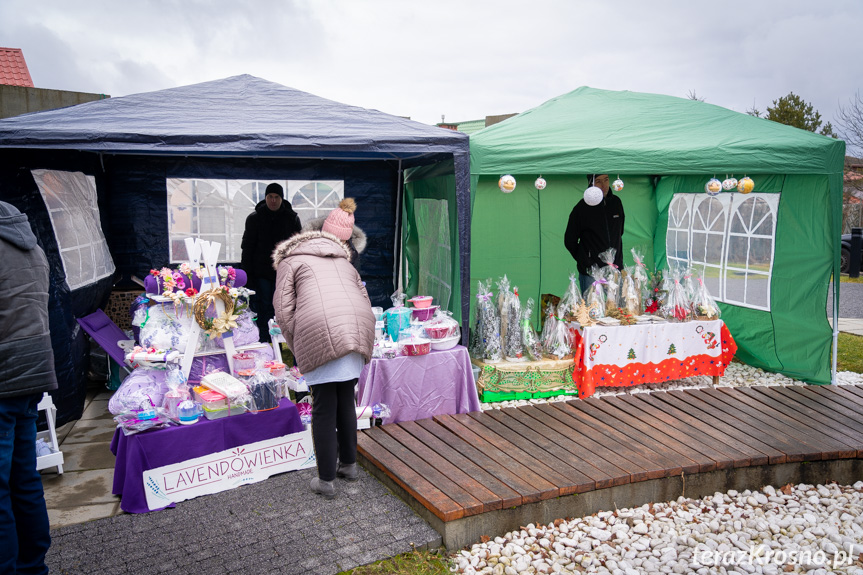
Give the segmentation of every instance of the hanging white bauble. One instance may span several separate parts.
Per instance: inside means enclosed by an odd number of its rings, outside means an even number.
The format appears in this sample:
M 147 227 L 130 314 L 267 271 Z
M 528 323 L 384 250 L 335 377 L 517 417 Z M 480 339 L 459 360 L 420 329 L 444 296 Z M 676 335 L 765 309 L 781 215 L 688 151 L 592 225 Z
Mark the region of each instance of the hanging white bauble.
M 705 185 L 705 191 L 708 195 L 713 196 L 718 195 L 722 190 L 722 184 L 719 180 L 715 178 L 711 178 Z
M 722 188 L 726 191 L 731 191 L 736 188 L 738 184 L 738 180 L 733 177 L 725 179 L 722 183 Z
M 584 193 L 584 200 L 587 205 L 591 206 L 595 206 L 602 202 L 604 196 L 603 191 L 599 188 L 595 186 L 591 186 L 586 189 Z
M 612 183 L 612 188 L 614 192 L 620 192 L 624 187 L 624 182 L 619 178 Z
M 542 190 L 546 188 L 547 184 L 546 180 L 540 176 L 540 177 L 537 178 L 535 182 L 535 186 L 537 190 Z
M 737 186 L 738 192 L 743 194 L 747 194 L 753 191 L 754 187 L 754 181 L 748 177 L 743 177 L 739 182 Z
M 510 175 L 503 175 L 499 180 L 499 187 L 502 192 L 507 193 L 511 193 L 516 187 L 516 181 L 514 177 Z

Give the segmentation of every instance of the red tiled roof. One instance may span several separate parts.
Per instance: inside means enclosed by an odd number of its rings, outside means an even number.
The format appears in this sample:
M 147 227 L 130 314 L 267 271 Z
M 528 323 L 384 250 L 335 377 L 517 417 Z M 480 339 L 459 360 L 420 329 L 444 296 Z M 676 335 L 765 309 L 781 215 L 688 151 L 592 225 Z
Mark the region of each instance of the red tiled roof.
M 34 86 L 21 49 L 0 47 L 0 84 L 7 85 L 27 87 L 34 87 Z

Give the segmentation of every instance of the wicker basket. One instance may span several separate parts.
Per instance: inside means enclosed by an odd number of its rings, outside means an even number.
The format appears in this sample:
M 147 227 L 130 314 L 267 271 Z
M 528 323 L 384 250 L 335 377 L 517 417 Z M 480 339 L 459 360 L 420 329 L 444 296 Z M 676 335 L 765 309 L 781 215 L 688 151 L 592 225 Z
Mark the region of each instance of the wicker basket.
M 104 310 L 107 316 L 119 327 L 124 330 L 132 329 L 131 322 L 130 309 L 131 305 L 137 297 L 143 293 L 143 290 L 114 290 L 111 294 Z

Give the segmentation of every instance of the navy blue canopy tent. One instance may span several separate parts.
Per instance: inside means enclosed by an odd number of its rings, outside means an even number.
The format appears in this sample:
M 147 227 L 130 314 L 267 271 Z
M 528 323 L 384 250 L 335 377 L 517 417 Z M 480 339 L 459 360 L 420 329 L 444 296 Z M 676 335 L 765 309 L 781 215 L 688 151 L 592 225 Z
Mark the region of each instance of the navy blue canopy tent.
M 363 257 L 362 272 L 374 305 L 388 307 L 398 274 L 403 227 L 411 227 L 412 210 L 403 209 L 404 169 L 436 165 L 450 171 L 455 185 L 441 193 L 455 208 L 449 227 L 458 231 L 458 245 L 453 247 L 451 281 L 458 298 L 453 305 L 458 316 L 468 318 L 470 226 L 469 153 L 467 135 L 379 112 L 342 104 L 248 75 L 243 75 L 194 85 L 103 100 L 0 120 L 0 198 L 26 212 L 51 265 L 50 305 L 52 338 L 60 387 L 55 396 L 60 424 L 80 417 L 85 391 L 86 341 L 75 319 L 88 314 L 105 303 L 114 283 L 111 277 L 70 291 L 48 211 L 30 171 L 36 169 L 80 172 L 95 177 L 102 228 L 119 276 L 144 275 L 151 269 L 169 265 L 169 242 L 166 185 L 167 178 L 260 180 L 344 180 L 345 195 L 357 198 L 356 224 L 368 234 L 368 247 Z

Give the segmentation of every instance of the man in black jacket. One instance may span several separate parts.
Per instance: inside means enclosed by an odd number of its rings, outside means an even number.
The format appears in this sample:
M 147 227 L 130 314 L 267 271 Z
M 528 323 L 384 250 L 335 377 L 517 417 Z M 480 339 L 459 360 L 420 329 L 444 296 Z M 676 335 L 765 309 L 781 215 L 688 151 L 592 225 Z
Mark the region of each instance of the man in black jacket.
M 254 212 L 247 217 L 242 242 L 241 268 L 247 273 L 249 287 L 256 292 L 250 303 L 252 308 L 258 315 L 257 323 L 261 339 L 266 342 L 269 338 L 267 322 L 274 317 L 273 299 L 276 275 L 271 257 L 276 245 L 302 230 L 300 219 L 288 201 L 284 199 L 284 189 L 278 183 L 270 183 L 266 189 L 265 199 L 257 204 Z
M 0 573 L 49 573 L 44 560 L 51 541 L 49 523 L 40 473 L 36 470 L 37 406 L 44 392 L 57 388 L 49 326 L 48 303 L 49 269 L 46 257 L 30 227 L 27 216 L 8 203 L 0 202 L 0 261 L 4 262 L 0 278 L 0 357 Z
M 622 268 L 622 236 L 624 232 L 624 212 L 621 200 L 610 190 L 608 174 L 591 174 L 587 176 L 589 186 L 597 186 L 603 193 L 603 199 L 598 205 L 590 206 L 582 198 L 576 205 L 570 214 L 564 237 L 565 246 L 576 261 L 579 274 L 580 287 L 583 293 L 594 280 L 589 274 L 592 265 L 602 266 L 606 264 L 599 259 L 598 255 L 609 248 L 616 249 L 614 264 Z

